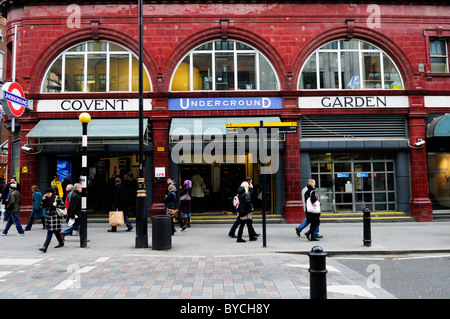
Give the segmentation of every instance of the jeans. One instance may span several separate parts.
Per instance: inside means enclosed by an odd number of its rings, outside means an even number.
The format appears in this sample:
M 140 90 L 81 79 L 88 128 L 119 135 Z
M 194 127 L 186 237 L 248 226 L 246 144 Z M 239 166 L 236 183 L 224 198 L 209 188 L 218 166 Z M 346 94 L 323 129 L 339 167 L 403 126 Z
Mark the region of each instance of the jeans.
M 311 222 L 308 222 L 306 218 L 305 219 L 297 228 L 300 232 L 305 228 L 307 227 L 307 225 Z M 317 236 L 319 235 L 319 229 L 320 221 L 319 224 L 316 228 L 314 232 L 314 235 Z
M 72 226 L 68 226 L 65 230 L 64 229 L 61 233 L 65 235 L 66 235 L 74 230 L 79 232 L 80 235 L 80 232 L 79 231 L 80 225 L 70 225 Z
M 14 223 L 19 234 L 24 234 L 24 231 L 18 217 L 18 213 L 9 213 L 9 217 L 5 228 L 3 232 L 4 236 L 5 235 L 7 234 L 9 229 L 13 223 Z

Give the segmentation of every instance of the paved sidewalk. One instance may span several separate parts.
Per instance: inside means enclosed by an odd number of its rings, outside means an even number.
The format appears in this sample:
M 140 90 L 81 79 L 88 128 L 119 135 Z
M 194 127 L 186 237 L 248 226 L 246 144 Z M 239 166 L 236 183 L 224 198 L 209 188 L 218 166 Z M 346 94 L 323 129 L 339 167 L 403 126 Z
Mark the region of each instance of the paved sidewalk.
M 118 233 L 108 233 L 108 224 L 88 223 L 88 237 L 90 241 L 87 248 L 80 248 L 78 236 L 67 236 L 64 247 L 55 249 L 56 239 L 52 241 L 46 254 L 38 251 L 44 241 L 46 233 L 38 224 L 23 236 L 19 236 L 14 226 L 10 230 L 8 236 L 0 237 L 0 299 L 10 298 L 25 299 L 119 299 L 124 298 L 155 299 L 305 299 L 309 299 L 309 260 L 307 253 L 315 245 L 321 246 L 327 254 L 327 287 L 329 299 L 359 299 L 374 298 L 389 299 L 395 297 L 380 288 L 367 287 L 367 278 L 349 269 L 332 258 L 337 254 L 393 254 L 435 252 L 450 252 L 450 222 L 433 223 L 372 223 L 372 247 L 363 247 L 362 223 L 323 223 L 319 229 L 324 238 L 317 242 L 309 242 L 303 235 L 299 238 L 295 233 L 295 224 L 267 224 L 267 247 L 262 247 L 262 234 L 257 241 L 241 243 L 227 236 L 230 225 L 194 225 L 185 232 L 175 234 L 172 238 L 172 250 L 152 250 L 152 224 L 148 227 L 149 249 L 135 249 L 135 232 L 125 232 L 126 227 L 118 227 Z M 261 224 L 255 224 L 256 231 L 262 233 Z M 5 223 L 1 221 L 0 227 L 3 231 Z

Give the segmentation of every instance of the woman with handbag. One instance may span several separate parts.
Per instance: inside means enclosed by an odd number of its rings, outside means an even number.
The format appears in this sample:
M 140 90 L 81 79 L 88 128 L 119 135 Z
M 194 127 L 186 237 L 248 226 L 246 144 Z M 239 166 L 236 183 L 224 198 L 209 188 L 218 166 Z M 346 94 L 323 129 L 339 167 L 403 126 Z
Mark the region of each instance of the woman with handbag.
M 181 217 L 179 213 L 178 206 L 178 201 L 176 193 L 177 191 L 175 186 L 171 184 L 171 185 L 168 186 L 168 193 L 165 198 L 164 201 L 166 214 L 170 217 L 171 217 L 172 223 L 172 236 L 175 232 L 174 221 L 174 219 L 177 220 L 181 228 L 180 231 L 183 232 L 186 230 L 186 226 L 185 226 Z
M 191 196 L 192 184 L 190 180 L 185 180 L 184 183 L 183 187 L 179 190 L 180 202 L 180 211 L 182 215 L 182 217 L 186 226 L 190 228 L 191 210 Z
M 256 233 L 253 228 L 252 223 L 252 217 L 253 207 L 250 194 L 249 188 L 249 184 L 247 181 L 243 181 L 237 191 L 239 200 L 239 205 L 237 209 L 241 222 L 239 226 L 237 242 L 242 242 L 240 243 L 246 242 L 243 238 L 242 240 L 243 230 L 244 226 L 247 225 L 248 231 L 249 236 L 251 241 L 257 240 Z
M 44 209 L 46 213 L 46 220 L 47 234 L 46 239 L 43 246 L 39 250 L 45 253 L 51 241 L 53 234 L 54 234 L 58 241 L 58 245 L 54 248 L 64 247 L 64 242 L 60 233 L 61 231 L 61 225 L 60 218 L 56 210 L 58 206 L 58 208 L 66 209 L 62 200 L 59 196 L 55 194 L 55 188 L 47 188 L 46 192 L 41 201 L 40 207 Z
M 314 189 L 315 187 L 315 180 L 310 179 L 307 184 L 307 190 L 305 193 L 306 210 L 305 211 L 306 217 L 309 223 L 310 223 L 310 227 L 309 231 L 305 234 L 308 240 L 313 241 L 319 241 L 316 236 L 315 233 L 316 228 L 319 226 L 320 220 L 320 203 L 318 200 L 318 194 L 317 196 Z

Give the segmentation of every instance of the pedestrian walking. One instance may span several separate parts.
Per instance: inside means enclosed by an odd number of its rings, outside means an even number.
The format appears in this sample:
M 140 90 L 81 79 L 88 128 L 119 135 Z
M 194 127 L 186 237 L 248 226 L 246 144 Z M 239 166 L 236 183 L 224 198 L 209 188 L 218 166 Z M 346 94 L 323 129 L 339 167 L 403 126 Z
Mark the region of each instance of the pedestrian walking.
M 185 180 L 183 186 L 179 191 L 180 203 L 180 212 L 182 216 L 185 225 L 189 228 L 190 228 L 191 213 L 191 198 L 192 182 L 189 180 Z
M 6 236 L 12 224 L 14 223 L 19 234 L 24 236 L 24 231 L 20 222 L 18 215 L 20 210 L 21 198 L 21 194 L 17 188 L 17 184 L 10 183 L 10 187 L 11 191 L 8 202 L 7 209 L 9 215 L 7 223 L 3 232 L 3 236 Z
M 27 231 L 31 230 L 33 223 L 35 218 L 40 218 L 42 223 L 43 228 L 41 229 L 45 229 L 45 213 L 44 209 L 40 207 L 40 204 L 43 196 L 38 186 L 34 184 L 31 188 L 32 194 L 32 198 L 33 208 L 27 225 L 24 230 Z
M 10 186 L 11 184 L 15 184 L 17 185 L 16 189 L 20 192 L 20 186 L 17 182 L 15 178 L 16 177 L 11 177 L 10 180 L 10 182 L 4 186 L 2 193 L 2 203 L 4 206 L 3 220 L 6 221 L 8 221 L 9 217 L 7 206 L 8 206 L 9 197 L 11 192 Z
M 235 234 L 236 229 L 238 228 L 241 223 L 241 219 L 238 213 L 237 216 L 237 217 L 234 223 L 230 229 L 228 235 L 229 237 L 233 238 L 237 238 Z M 244 181 L 248 183 L 249 188 L 248 189 L 250 196 L 251 199 L 253 195 L 253 189 L 252 178 L 250 177 L 246 177 Z M 251 227 L 252 237 L 257 237 L 260 235 L 258 234 L 257 234 L 253 227 Z M 238 192 L 241 187 L 239 185 Z M 238 211 L 235 208 L 236 212 Z
M 128 203 L 129 205 L 128 196 L 128 191 L 122 183 L 121 177 L 116 177 L 115 180 L 114 201 L 113 210 L 123 211 L 125 225 L 127 226 L 127 231 L 131 231 L 133 228 L 128 216 Z M 107 232 L 117 232 L 117 226 L 111 226 L 111 229 Z
M 192 189 L 191 196 L 192 198 L 193 212 L 200 213 L 204 212 L 203 211 L 204 188 L 206 190 L 206 186 L 203 179 L 199 173 L 198 170 L 195 175 L 192 178 Z
M 305 214 L 305 218 L 303 222 L 295 229 L 296 231 L 297 236 L 301 237 L 301 231 L 309 225 L 310 223 L 306 217 L 306 207 L 305 194 L 308 189 L 308 188 L 306 185 L 302 190 L 301 194 L 302 196 L 302 203 L 304 208 Z M 315 237 L 318 238 L 323 238 L 323 236 L 319 234 L 320 220 L 319 223 L 319 227 L 318 225 L 315 231 Z M 312 179 L 311 179 L 307 181 L 309 182 L 312 181 L 315 183 L 316 182 Z
M 58 245 L 55 246 L 55 248 L 63 247 L 65 245 L 60 233 L 61 231 L 61 225 L 60 218 L 57 213 L 56 207 L 65 208 L 64 203 L 62 203 L 62 199 L 57 195 L 54 188 L 48 188 L 42 199 L 40 206 L 45 210 L 46 215 L 46 219 L 47 235 L 45 241 L 43 245 L 39 250 L 45 253 L 47 250 L 53 236 L 54 234 L 58 241 Z
M 123 183 L 126 187 L 128 194 L 127 203 L 128 207 L 127 212 L 128 210 L 128 216 L 132 216 L 130 217 L 136 216 L 136 201 L 137 197 L 138 183 L 134 176 L 133 172 L 128 172 L 124 177 Z
M 306 233 L 305 234 L 308 240 L 313 241 L 318 241 L 317 237 L 315 235 L 315 231 L 319 224 L 320 218 L 320 212 L 316 213 L 316 212 L 309 211 L 308 206 L 308 199 L 310 199 L 310 201 L 313 205 L 317 200 L 318 202 L 318 197 L 315 192 L 314 187 L 315 189 L 315 180 L 311 179 L 310 179 L 307 184 L 307 189 L 305 193 L 306 211 L 306 217 L 310 224 L 310 228 L 308 232 Z
M 79 232 L 80 225 L 80 221 L 79 217 L 81 216 L 81 199 L 82 185 L 78 183 L 74 185 L 70 185 L 72 184 L 67 185 L 68 193 L 66 197 L 65 204 L 66 210 L 67 208 L 66 220 L 68 224 L 67 228 L 61 232 L 61 236 L 63 240 L 65 240 L 65 236 L 72 233 L 74 230 Z
M 178 205 L 178 201 L 177 197 L 176 192 L 177 191 L 175 186 L 171 184 L 171 185 L 168 186 L 168 193 L 165 197 L 164 201 L 165 209 L 165 213 L 169 216 L 171 217 L 172 225 L 172 236 L 175 232 L 174 218 L 177 222 L 178 222 L 181 228 L 180 231 L 183 232 L 186 230 L 186 226 L 184 224 L 179 212 Z
M 244 181 L 238 189 L 239 206 L 237 210 L 238 211 L 241 222 L 239 226 L 237 242 L 246 242 L 243 238 L 242 240 L 243 230 L 244 226 L 247 225 L 248 232 L 250 240 L 251 241 L 257 240 L 257 237 L 253 235 L 252 228 L 253 230 L 252 221 L 252 215 L 253 207 L 249 190 L 249 182 Z

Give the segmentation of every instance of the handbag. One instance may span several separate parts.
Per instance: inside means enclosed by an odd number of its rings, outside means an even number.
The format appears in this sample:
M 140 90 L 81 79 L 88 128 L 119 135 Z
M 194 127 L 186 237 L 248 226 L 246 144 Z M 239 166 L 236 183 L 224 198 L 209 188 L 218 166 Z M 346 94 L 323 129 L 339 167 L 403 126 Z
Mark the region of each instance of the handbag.
M 63 217 L 67 214 L 67 210 L 66 208 L 58 207 L 57 205 L 56 209 L 56 213 L 57 211 L 58 216 Z
M 310 198 L 308 198 L 306 204 L 307 202 L 307 212 L 312 213 L 320 213 L 321 211 L 320 207 L 320 203 L 317 199 L 316 202 L 312 203 Z
M 110 211 L 109 214 L 109 222 L 110 226 L 122 226 L 124 223 L 124 216 L 122 211 L 121 211 L 115 210 L 117 211 Z
M 169 216 L 173 218 L 177 216 L 178 214 L 178 209 L 174 209 L 168 208 L 167 207 L 166 214 Z
M 182 201 L 187 201 L 191 200 L 191 196 L 190 198 L 189 194 L 185 193 L 187 194 L 182 195 L 180 199 Z

